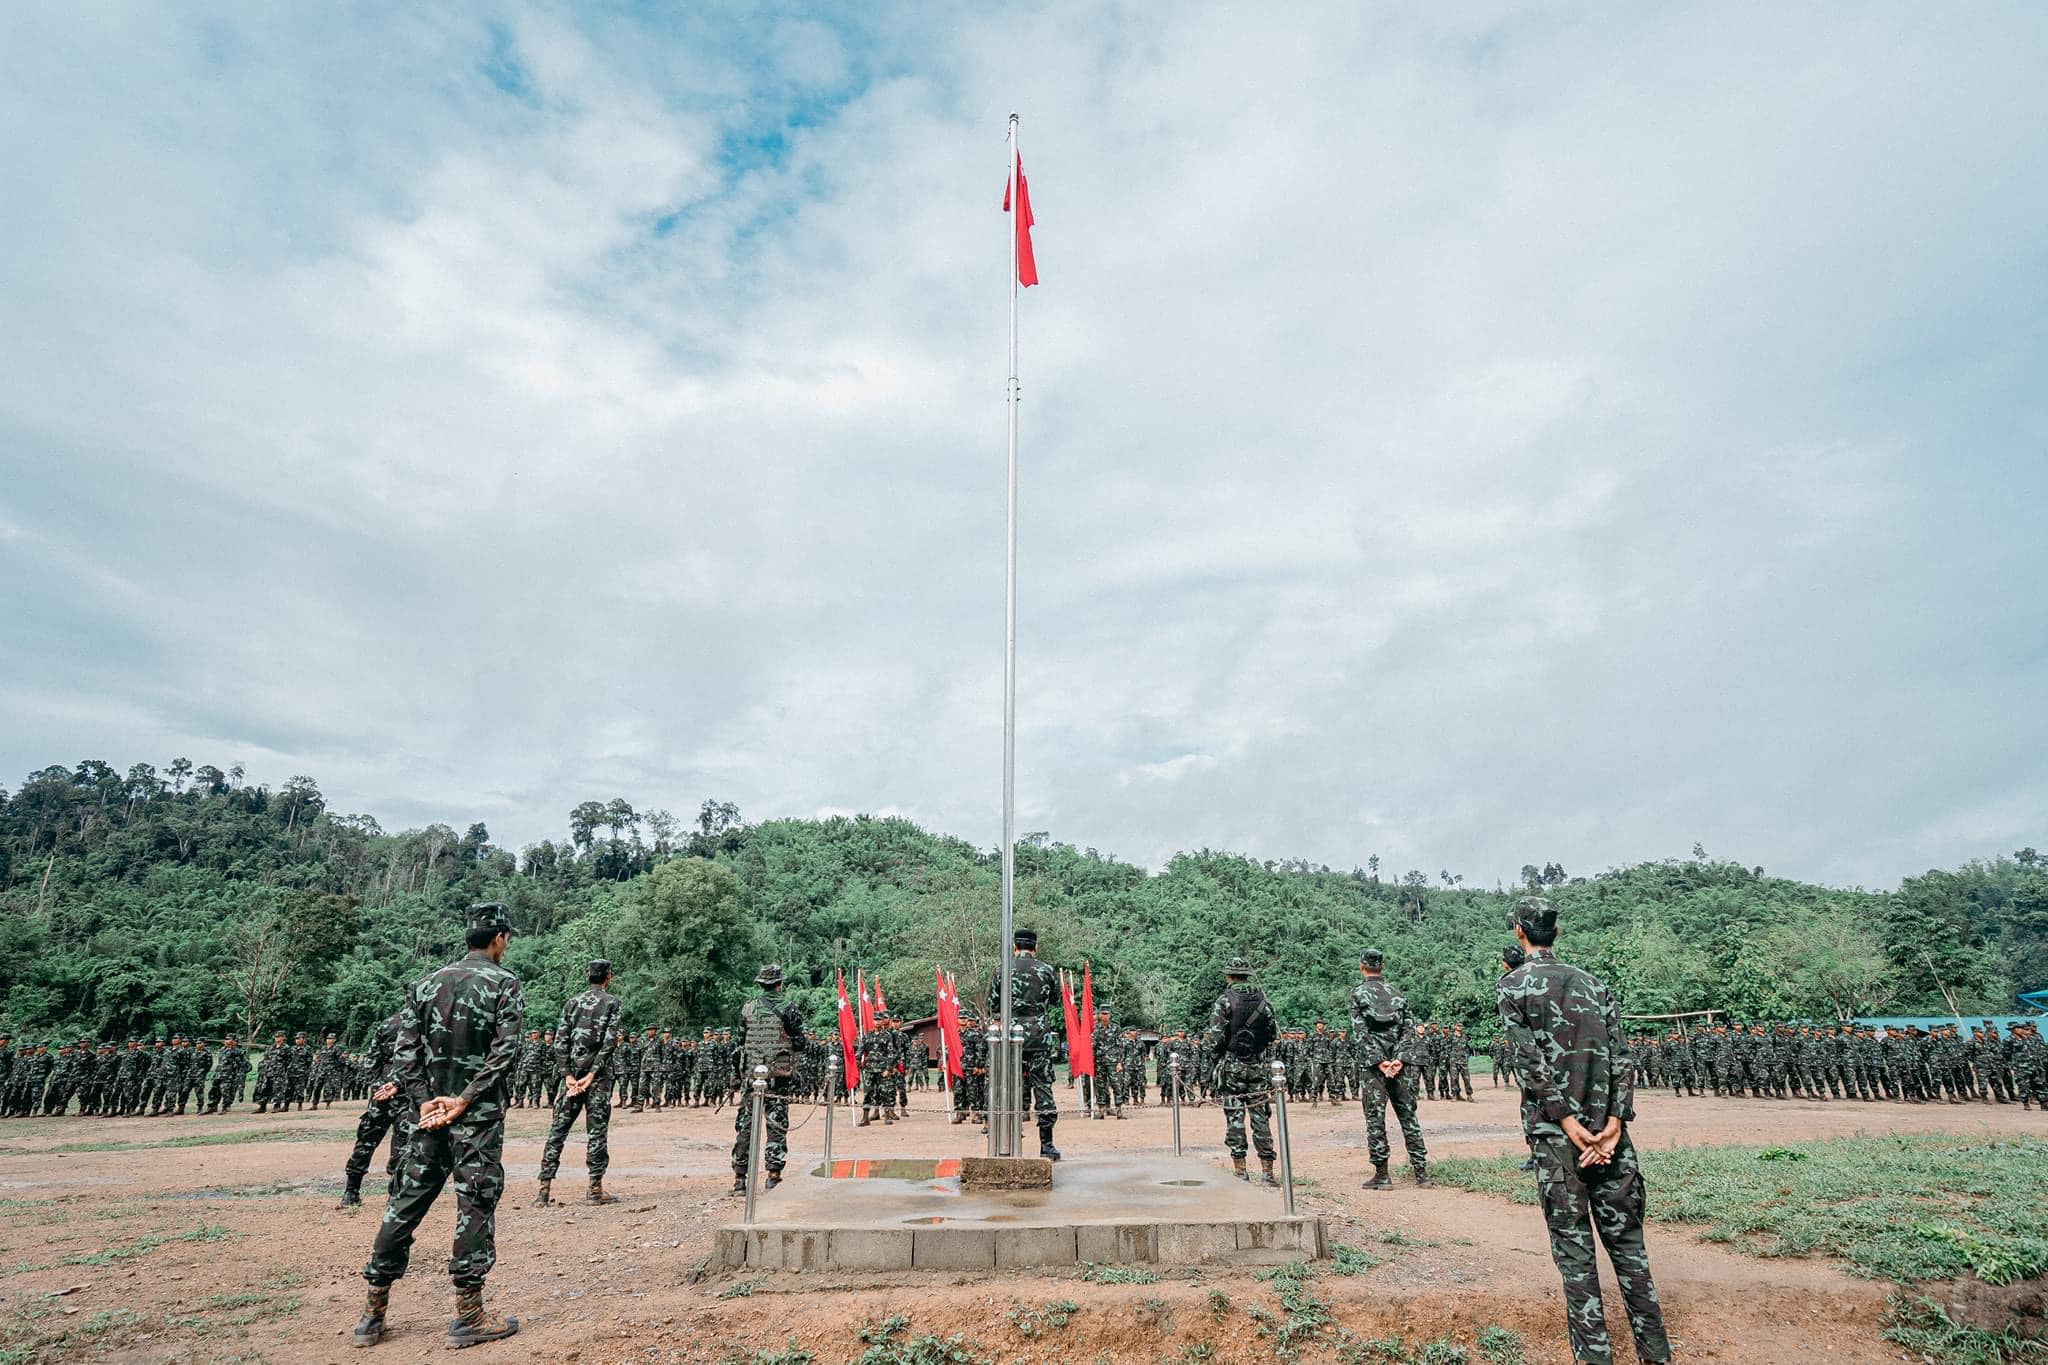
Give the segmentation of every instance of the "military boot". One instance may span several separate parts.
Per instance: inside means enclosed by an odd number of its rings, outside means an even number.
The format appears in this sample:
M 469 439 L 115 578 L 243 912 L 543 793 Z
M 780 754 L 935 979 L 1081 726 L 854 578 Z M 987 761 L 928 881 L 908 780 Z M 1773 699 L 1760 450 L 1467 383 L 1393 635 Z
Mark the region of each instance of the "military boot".
M 779 1186 L 783 1178 L 782 1171 L 778 1169 L 771 1169 L 767 1173 L 764 1185 L 765 1189 L 772 1190 Z
M 452 1347 L 466 1347 L 504 1339 L 518 1332 L 517 1318 L 499 1318 L 486 1312 L 482 1286 L 456 1288 L 455 1316 L 447 1329 L 447 1342 Z
M 734 1174 L 734 1181 L 729 1193 L 733 1195 L 744 1195 L 747 1191 L 747 1176 L 745 1170 L 736 1170 Z
M 607 1205 L 619 1202 L 617 1196 L 609 1194 L 604 1190 L 601 1176 L 592 1178 L 585 1202 L 595 1205 Z
M 1054 1144 L 1053 1137 L 1054 1125 L 1050 1123 L 1041 1123 L 1038 1128 L 1041 1157 L 1053 1162 L 1061 1161 L 1061 1153 Z
M 964 1111 L 956 1109 L 953 1113 L 949 1123 L 955 1125 L 965 1123 L 966 1115 Z
M 551 1180 L 543 1180 L 539 1182 L 538 1191 L 531 1207 L 547 1207 L 552 1204 L 551 1195 Z
M 1236 1154 L 1232 1159 L 1234 1175 L 1240 1180 L 1249 1181 L 1247 1170 L 1246 1157 Z
M 355 1327 L 352 1336 L 353 1345 L 360 1348 L 374 1346 L 383 1338 L 385 1331 L 385 1319 L 390 1297 L 390 1286 L 372 1286 L 368 1287 L 363 1315 Z
M 1279 1183 L 1274 1170 L 1274 1158 L 1261 1157 L 1260 1161 L 1261 1169 L 1261 1183 L 1268 1186 L 1277 1187 Z
M 1386 1190 L 1392 1188 L 1387 1161 L 1380 1161 L 1375 1163 L 1373 1176 L 1367 1181 L 1363 1183 L 1362 1188 L 1373 1190 Z
M 341 1195 L 339 1207 L 345 1209 L 355 1208 L 361 1206 L 361 1175 L 351 1172 L 347 1174 L 345 1188 Z
M 1426 1161 L 1411 1159 L 1411 1167 L 1418 1187 L 1427 1188 L 1433 1187 L 1434 1182 L 1427 1172 Z

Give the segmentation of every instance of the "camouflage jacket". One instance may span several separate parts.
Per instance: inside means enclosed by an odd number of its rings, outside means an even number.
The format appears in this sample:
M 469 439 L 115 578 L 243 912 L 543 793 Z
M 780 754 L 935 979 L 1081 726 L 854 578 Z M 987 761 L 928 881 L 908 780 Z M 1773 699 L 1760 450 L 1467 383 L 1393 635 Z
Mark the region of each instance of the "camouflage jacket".
M 1536 949 L 1525 964 L 1500 979 L 1495 988 L 1499 1010 L 1517 1058 L 1516 1070 L 1531 1104 L 1525 1111 L 1530 1136 L 1560 1136 L 1564 1117 L 1571 1116 L 1596 1133 L 1612 1115 L 1625 1122 L 1633 1120 L 1633 1068 L 1626 1051 L 1616 1003 L 1606 985 L 1583 970 L 1558 961 L 1547 949 Z
M 394 1079 L 397 1044 L 403 1024 L 402 1010 L 380 1022 L 372 1032 L 364 1065 L 369 1085 L 373 1090 Z
M 601 1080 L 610 1078 L 612 1059 L 620 1038 L 621 1003 L 618 998 L 599 986 L 592 986 L 564 1004 L 555 1031 L 554 1056 L 564 1075 L 575 1079 L 594 1071 Z
M 1371 977 L 1362 980 L 1352 987 L 1347 1001 L 1354 1047 L 1362 1065 L 1376 1067 L 1380 1062 L 1399 1061 L 1406 1067 L 1420 1066 L 1422 1059 L 1422 1044 L 1406 1001 L 1383 977 Z
M 436 1096 L 459 1096 L 473 1105 L 481 1099 L 499 1099 L 518 1055 L 523 1021 L 523 1004 L 518 979 L 479 950 L 425 977 L 409 989 L 396 1045 L 395 1075 L 402 1089 L 417 1106 Z
M 1053 967 L 1033 957 L 1013 953 L 1009 959 L 1013 1021 L 1024 1026 L 1026 1047 L 1041 1044 L 1049 1038 L 1047 1027 L 1048 1015 L 1058 1015 L 1061 997 L 1058 975 Z M 999 969 L 991 981 L 987 1003 L 990 1019 L 998 1018 L 1001 1004 L 1002 973 Z

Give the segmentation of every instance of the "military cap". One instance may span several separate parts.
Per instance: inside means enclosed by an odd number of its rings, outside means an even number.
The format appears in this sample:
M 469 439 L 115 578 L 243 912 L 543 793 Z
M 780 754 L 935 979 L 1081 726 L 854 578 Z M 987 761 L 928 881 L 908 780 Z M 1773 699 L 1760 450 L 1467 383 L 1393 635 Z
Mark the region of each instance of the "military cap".
M 1381 950 L 1374 948 L 1368 948 L 1361 953 L 1359 961 L 1361 967 L 1378 969 L 1384 965 L 1384 954 Z
M 1227 963 L 1224 969 L 1225 976 L 1237 976 L 1250 977 L 1252 969 L 1247 959 L 1242 956 L 1234 956 Z
M 587 973 L 597 973 L 608 978 L 611 973 L 611 963 L 605 959 L 593 959 L 587 965 Z
M 763 965 L 756 975 L 755 983 L 764 987 L 769 986 L 781 985 L 784 980 L 783 971 L 779 964 L 770 963 Z
M 1013 943 L 1016 948 L 1035 950 L 1038 937 L 1035 930 L 1027 928 L 1018 928 L 1013 931 Z
M 1512 911 L 1512 923 L 1526 929 L 1546 934 L 1555 932 L 1557 911 L 1546 898 L 1538 896 L 1523 896 L 1516 901 Z
M 501 901 L 491 901 L 475 904 L 469 909 L 468 928 L 472 930 L 486 929 L 508 933 L 512 932 L 508 905 Z

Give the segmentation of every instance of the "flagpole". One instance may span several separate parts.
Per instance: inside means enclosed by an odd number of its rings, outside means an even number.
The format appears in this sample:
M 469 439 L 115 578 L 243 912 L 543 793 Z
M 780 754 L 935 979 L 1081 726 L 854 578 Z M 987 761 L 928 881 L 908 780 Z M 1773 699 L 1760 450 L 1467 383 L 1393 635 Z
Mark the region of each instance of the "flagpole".
M 1014 922 L 1014 800 L 1016 668 L 1016 571 L 1017 567 L 1019 371 L 1018 352 L 1019 257 L 1023 203 L 1019 186 L 1020 156 L 1017 113 L 1009 115 L 1010 238 L 1007 410 L 1007 479 L 1005 633 L 1001 919 L 999 957 L 1002 964 L 999 1017 L 1006 1096 L 1013 1111 L 1002 1120 L 1003 1136 L 998 1155 L 1017 1156 L 1021 1145 L 1021 1084 L 1010 1083 L 1013 1076 L 1020 1078 L 1020 1058 L 1012 1056 L 1012 965 Z

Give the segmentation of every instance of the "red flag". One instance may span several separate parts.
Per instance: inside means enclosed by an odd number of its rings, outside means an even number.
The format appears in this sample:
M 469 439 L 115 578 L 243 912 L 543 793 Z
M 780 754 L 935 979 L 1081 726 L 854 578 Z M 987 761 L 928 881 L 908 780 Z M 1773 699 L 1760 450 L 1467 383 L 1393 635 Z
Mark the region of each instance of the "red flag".
M 1015 216 L 1016 256 L 1019 284 L 1025 288 L 1039 283 L 1030 231 L 1035 222 L 1030 203 L 1027 181 L 1021 168 L 1021 155 L 1013 153 L 1013 164 L 1019 210 Z M 1011 211 L 1011 193 L 1007 180 L 1002 208 L 1006 213 Z
M 872 1031 L 874 1027 L 874 1008 L 868 985 L 863 973 L 857 968 L 857 984 L 860 1030 L 863 1034 L 868 1031 Z
M 857 1050 L 857 1023 L 855 1014 L 844 987 L 843 968 L 837 971 L 838 999 L 838 1027 L 846 1087 L 850 1093 L 859 1084 L 859 1068 Z
M 871 982 L 874 995 L 874 1007 L 877 1012 L 885 1011 L 889 1008 L 882 992 L 882 988 L 878 978 L 873 978 Z
M 1064 1019 L 1068 1045 L 1069 1073 L 1074 1076 L 1093 1076 L 1092 1038 L 1082 1031 L 1070 978 L 1063 973 L 1061 977 L 1061 990 Z
M 947 1076 L 957 1078 L 964 1075 L 960 1060 L 961 1052 L 957 994 L 952 990 L 944 972 L 935 967 L 935 979 L 937 984 L 936 1005 L 937 1020 L 945 1048 L 944 1071 Z
M 1096 1024 L 1096 1016 L 1092 990 L 1092 976 L 1090 964 L 1084 962 L 1083 990 L 1081 1004 L 1081 1022 L 1090 1045 L 1092 1057 L 1092 1039 Z

